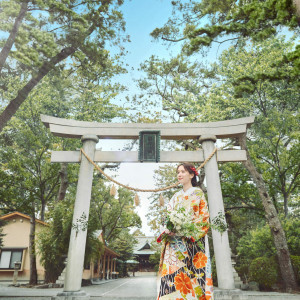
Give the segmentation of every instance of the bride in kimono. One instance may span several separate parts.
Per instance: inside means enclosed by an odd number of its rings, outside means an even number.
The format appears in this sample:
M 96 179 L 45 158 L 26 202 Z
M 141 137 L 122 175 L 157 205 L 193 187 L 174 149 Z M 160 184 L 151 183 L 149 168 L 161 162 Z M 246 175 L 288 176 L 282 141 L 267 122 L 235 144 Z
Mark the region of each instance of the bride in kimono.
M 206 235 L 209 228 L 207 224 L 202 226 L 193 232 L 193 236 L 189 237 L 179 236 L 164 227 L 160 236 L 157 241 L 162 242 L 162 248 L 159 271 L 158 295 L 157 300 L 188 300 L 192 299 L 201 300 L 213 300 L 213 288 L 211 270 L 211 265 L 209 253 L 208 240 Z M 168 204 L 167 208 L 168 212 L 177 211 L 183 208 L 190 213 L 191 218 L 190 222 L 201 224 L 209 222 L 209 214 L 206 200 L 201 189 L 196 186 L 196 176 L 198 174 L 194 166 L 184 162 L 177 167 L 177 177 L 183 188 L 179 192 L 175 193 Z

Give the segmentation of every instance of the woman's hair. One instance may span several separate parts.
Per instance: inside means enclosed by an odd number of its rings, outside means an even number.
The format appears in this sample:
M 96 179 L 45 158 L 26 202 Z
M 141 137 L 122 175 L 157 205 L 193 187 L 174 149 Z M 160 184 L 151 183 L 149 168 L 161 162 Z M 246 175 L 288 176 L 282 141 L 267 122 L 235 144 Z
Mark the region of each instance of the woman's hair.
M 194 165 L 189 163 L 180 163 L 177 167 L 176 172 L 177 172 L 179 167 L 182 166 L 183 166 L 185 170 L 191 174 L 195 175 L 194 176 L 191 180 L 191 183 L 193 187 L 197 186 L 197 180 L 196 173 L 197 175 L 199 174 L 194 172 L 197 172 Z

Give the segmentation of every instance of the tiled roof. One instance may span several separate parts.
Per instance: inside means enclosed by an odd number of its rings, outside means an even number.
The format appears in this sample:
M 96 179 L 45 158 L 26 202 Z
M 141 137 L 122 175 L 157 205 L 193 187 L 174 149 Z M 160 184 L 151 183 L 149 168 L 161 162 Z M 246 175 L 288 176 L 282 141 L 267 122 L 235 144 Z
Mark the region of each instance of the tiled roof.
M 133 253 L 136 254 L 143 255 L 154 254 L 156 251 L 152 248 L 151 243 L 156 240 L 154 236 L 138 236 L 136 238 L 138 242 L 134 247 L 134 249 Z

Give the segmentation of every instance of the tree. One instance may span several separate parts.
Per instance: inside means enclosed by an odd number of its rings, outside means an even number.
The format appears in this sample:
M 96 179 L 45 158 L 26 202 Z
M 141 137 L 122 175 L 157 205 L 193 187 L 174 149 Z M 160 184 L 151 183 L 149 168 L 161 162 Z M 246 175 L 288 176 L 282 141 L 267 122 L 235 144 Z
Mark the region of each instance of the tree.
M 3 232 L 3 228 L 5 224 L 6 223 L 2 220 L 0 220 L 0 246 L 2 249 L 3 245 L 3 238 L 5 235 Z
M 38 236 L 38 250 L 41 255 L 41 262 L 45 269 L 45 282 L 55 282 L 63 270 L 64 268 L 64 261 L 68 253 L 68 248 L 72 224 L 74 202 L 74 198 L 65 201 L 61 201 L 52 205 L 47 217 L 49 224 Z M 92 260 L 98 258 L 104 250 L 104 246 L 95 235 L 95 231 L 98 230 L 95 215 L 91 214 L 87 228 L 87 240 L 85 254 L 85 262 L 88 263 Z
M 239 239 L 237 248 L 238 260 L 238 271 L 240 275 L 246 278 L 249 278 L 249 267 L 251 263 L 254 259 L 265 257 L 263 258 L 267 258 L 276 257 L 276 249 L 274 246 L 270 229 L 268 225 L 264 225 L 258 222 L 255 227 L 250 230 L 244 232 L 243 236 Z M 287 237 L 287 241 L 291 255 L 299 255 L 299 241 L 296 237 L 298 236 L 299 220 L 295 218 L 294 219 L 290 219 L 282 221 Z M 268 273 L 265 277 L 268 278 Z
M 294 278 L 285 236 L 276 209 L 281 207 L 280 202 L 288 203 L 284 205 L 287 217 L 288 213 L 286 208 L 290 199 L 296 195 L 299 188 L 299 166 L 294 159 L 298 160 L 299 144 L 297 132 L 299 100 L 297 84 L 288 77 L 275 81 L 265 78 L 261 78 L 257 81 L 249 80 L 245 81 L 244 77 L 253 78 L 263 70 L 267 72 L 275 72 L 284 51 L 294 48 L 292 42 L 285 42 L 283 38 L 268 40 L 264 43 L 242 44 L 238 47 L 233 47 L 223 53 L 219 62 L 205 69 L 199 64 L 190 62 L 182 55 L 174 58 L 170 61 L 161 61 L 153 57 L 141 67 L 147 72 L 147 85 L 142 80 L 140 86 L 151 95 L 159 95 L 164 109 L 168 111 L 175 121 L 195 122 L 224 120 L 252 115 L 256 115 L 256 122 L 252 127 L 246 144 L 245 137 L 238 141 L 228 141 L 227 148 L 240 144 L 242 148 L 247 151 L 248 159 L 244 164 L 257 188 L 272 234 L 279 259 L 280 268 L 287 289 L 296 289 L 295 281 L 289 278 Z M 186 141 L 185 147 L 194 149 L 198 147 L 197 141 Z M 290 65 L 281 65 L 281 72 L 287 74 L 290 69 Z M 271 52 L 272 62 L 268 58 Z
M 227 0 L 222 2 L 215 0 L 192 1 L 172 1 L 174 8 L 172 18 L 161 28 L 157 28 L 150 34 L 155 38 L 161 38 L 166 41 L 173 42 L 185 41 L 183 48 L 186 54 L 192 54 L 197 52 L 204 47 L 208 47 L 215 43 L 221 44 L 228 41 L 240 41 L 244 39 L 248 41 L 263 41 L 277 34 L 284 27 L 296 33 L 299 33 L 300 15 L 300 4 L 298 0 L 288 1 L 283 0 L 277 1 L 272 0 L 264 1 L 257 0 L 245 1 L 239 1 Z M 293 67 L 289 76 L 295 80 L 299 77 L 299 67 L 300 48 L 299 46 L 283 55 L 280 61 L 275 63 L 279 67 L 283 64 L 292 64 Z M 276 80 L 284 78 L 288 75 L 278 71 L 274 73 L 269 73 L 262 71 L 259 76 Z
M 32 217 L 30 240 L 31 248 L 30 252 L 32 265 L 32 276 L 31 283 L 35 285 L 37 278 L 35 268 L 35 220 L 36 214 L 40 219 L 44 220 L 47 205 L 55 200 L 63 201 L 67 186 L 66 181 L 71 184 L 75 183 L 77 177 L 78 166 L 69 166 L 60 170 L 59 164 L 50 164 L 50 150 L 74 149 L 80 147 L 80 141 L 72 140 L 62 140 L 49 133 L 40 120 L 40 113 L 44 113 L 61 117 L 73 116 L 86 119 L 95 117 L 99 121 L 106 121 L 118 116 L 124 116 L 124 111 L 115 105 L 111 104 L 110 100 L 120 88 L 104 81 L 95 83 L 83 77 L 81 71 L 66 78 L 54 71 L 40 84 L 40 88 L 30 95 L 22 107 L 4 129 L 0 136 L 2 142 L 0 150 L 1 163 L 0 175 L 3 185 L 0 191 L 1 199 L 1 210 L 8 212 L 17 210 L 28 214 Z M 92 109 L 93 115 L 87 116 L 88 104 Z
M 157 236 L 161 233 L 160 230 L 160 226 L 163 222 L 163 217 L 166 212 L 166 204 L 172 197 L 176 190 L 167 190 L 159 193 L 153 193 L 150 198 L 152 198 L 151 204 L 149 208 L 149 212 L 147 214 L 148 224 L 151 228 L 156 234 Z M 168 165 L 163 165 L 165 166 L 160 166 L 158 170 L 155 170 L 155 174 L 154 177 L 155 181 L 155 185 L 159 188 L 167 186 L 172 184 L 175 182 L 176 174 L 176 167 Z M 165 205 L 161 206 L 159 200 L 160 195 L 162 195 L 164 199 Z
M 95 176 L 92 192 L 91 205 L 91 211 L 97 216 L 97 220 L 98 228 L 102 230 L 104 238 L 108 244 L 108 245 L 118 237 L 124 229 L 127 229 L 137 227 L 141 227 L 141 219 L 134 210 L 133 201 L 133 193 L 123 188 L 119 188 L 117 198 L 110 196 L 109 187 L 105 187 L 103 180 L 100 180 Z
M 112 60 L 108 49 L 108 41 L 115 45 L 119 44 L 120 32 L 125 29 L 121 13 L 116 9 L 122 4 L 123 0 L 91 1 L 50 1 L 25 1 L 21 3 L 18 1 L 9 0 L 1 2 L 1 17 L 0 30 L 8 33 L 8 39 L 2 38 L 1 42 L 3 46 L 0 56 L 1 84 L 2 90 L 2 106 L 7 105 L 1 114 L 0 123 L 0 132 L 37 85 L 53 70 L 59 73 L 68 70 L 69 75 L 80 70 L 88 80 L 97 82 L 99 78 L 109 78 L 114 72 L 124 72 L 114 61 L 118 62 L 119 54 Z M 8 90 L 13 83 L 14 89 L 10 94 Z
M 120 258 L 121 266 L 118 266 L 120 271 L 120 275 L 123 277 L 127 277 L 128 276 L 127 265 L 126 261 L 132 259 L 133 257 L 133 252 L 134 246 L 137 242 L 133 235 L 129 233 L 129 229 L 122 229 L 122 230 L 117 237 L 113 240 L 111 242 L 109 245 L 113 250 L 120 254 Z

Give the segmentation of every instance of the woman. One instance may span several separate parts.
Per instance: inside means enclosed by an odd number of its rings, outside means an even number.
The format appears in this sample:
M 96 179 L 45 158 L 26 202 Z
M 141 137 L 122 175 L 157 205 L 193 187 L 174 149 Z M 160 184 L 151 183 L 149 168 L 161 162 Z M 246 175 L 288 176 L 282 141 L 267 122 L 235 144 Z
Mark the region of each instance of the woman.
M 193 236 L 189 238 L 179 236 L 165 228 L 160 236 L 164 239 L 161 256 L 159 275 L 159 288 L 157 300 L 187 300 L 191 299 L 204 300 L 213 299 L 211 268 L 207 236 L 208 225 L 194 232 Z M 187 211 L 191 212 L 191 218 L 190 222 L 199 223 L 207 223 L 209 219 L 208 207 L 202 190 L 196 187 L 196 176 L 198 174 L 194 166 L 184 162 L 177 167 L 177 177 L 183 188 L 172 197 L 167 207 L 169 212 L 183 208 Z M 159 237 L 158 242 L 161 242 Z

